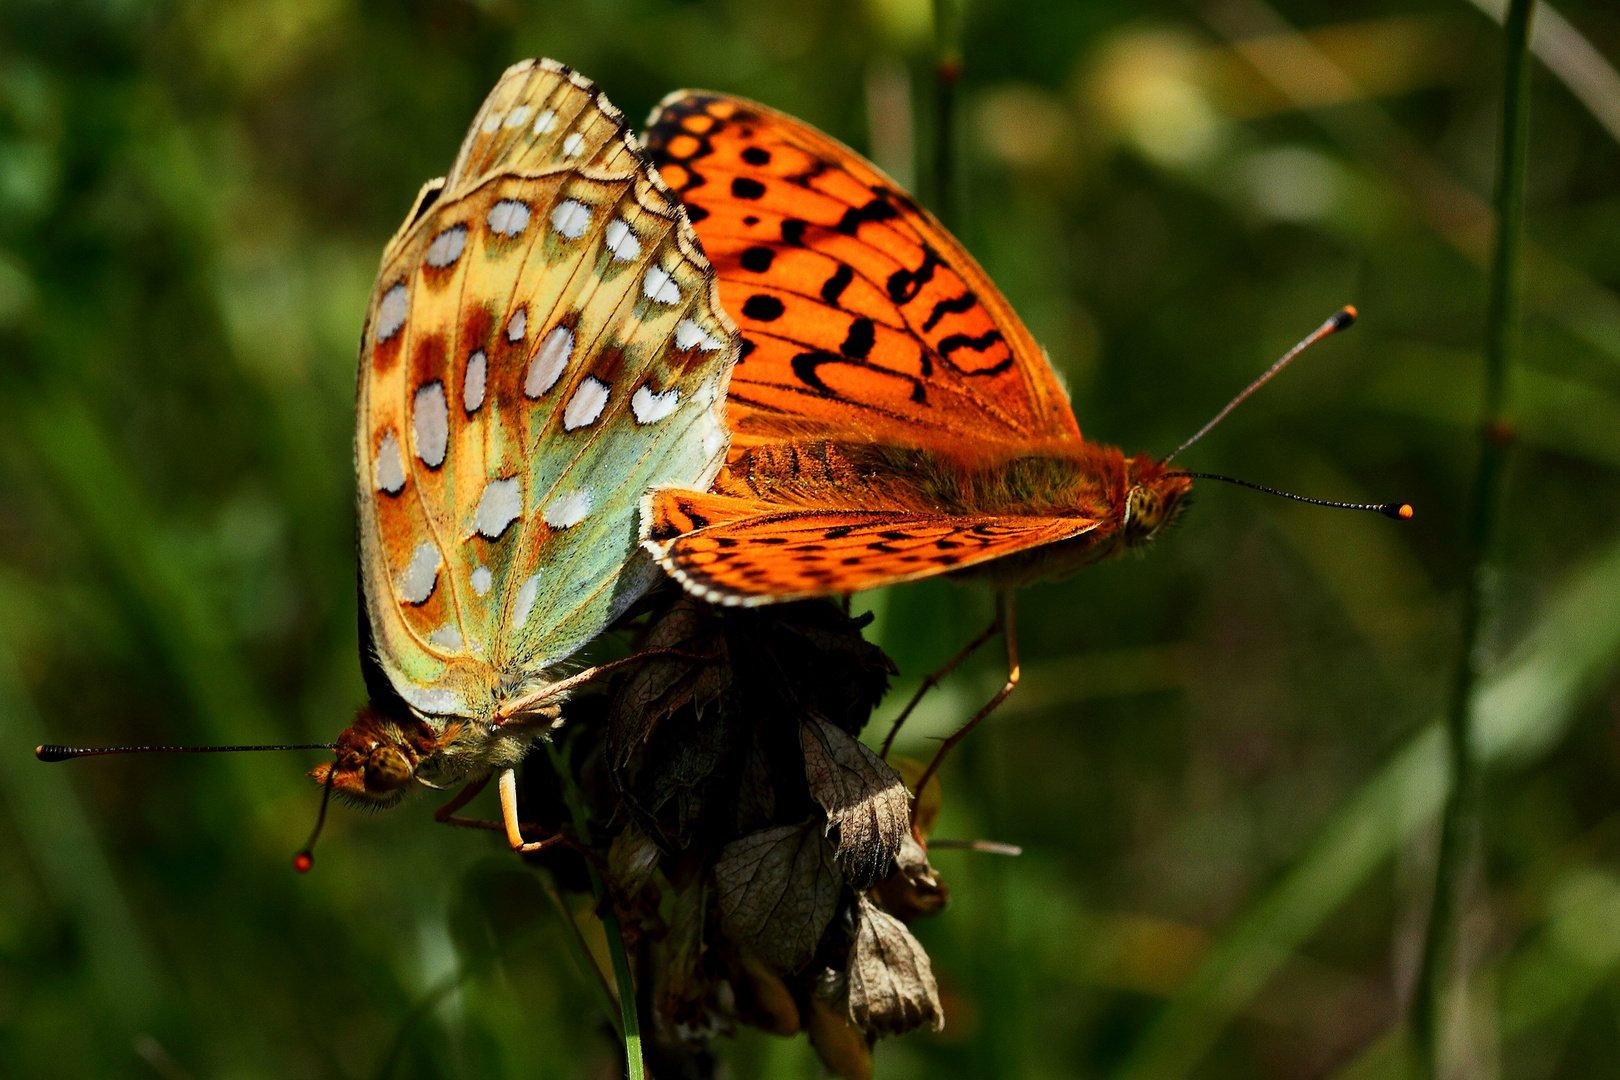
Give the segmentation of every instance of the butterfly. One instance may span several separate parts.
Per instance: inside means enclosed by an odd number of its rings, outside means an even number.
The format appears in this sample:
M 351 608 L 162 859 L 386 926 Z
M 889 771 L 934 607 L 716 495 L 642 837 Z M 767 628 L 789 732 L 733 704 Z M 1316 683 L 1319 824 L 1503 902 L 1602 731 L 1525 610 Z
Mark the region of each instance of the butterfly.
M 647 148 L 661 175 L 678 194 L 716 270 L 723 307 L 737 320 L 743 342 L 725 407 L 733 438 L 725 465 L 708 491 L 661 489 L 647 493 L 642 514 L 643 546 L 690 592 L 713 603 L 741 605 L 841 594 L 944 574 L 985 578 L 999 589 L 998 619 L 951 666 L 1001 628 L 1007 639 L 1009 675 L 1004 688 L 940 753 L 1010 693 L 1018 678 L 1011 588 L 1067 574 L 1108 555 L 1152 541 L 1185 503 L 1192 479 L 1146 454 L 1132 456 L 1082 437 L 1065 392 L 1038 345 L 985 273 L 937 220 L 858 154 L 804 123 L 757 103 L 716 93 L 682 91 L 665 98 L 648 122 Z
M 370 700 L 336 742 L 336 761 L 311 773 L 331 790 L 366 804 L 391 805 L 415 782 L 432 787 L 468 783 L 436 816 L 465 825 L 454 813 L 498 772 L 504 828 L 515 849 L 540 847 L 522 838 L 512 767 L 551 725 L 568 690 L 601 669 L 563 676 L 563 664 L 662 576 L 638 545 L 638 496 L 654 485 L 705 489 L 722 465 L 728 445 L 722 404 L 739 343 L 685 209 L 648 163 L 621 115 L 591 82 L 558 62 L 538 59 L 510 67 L 482 104 L 447 177 L 426 183 L 401 228 L 386 245 L 365 321 L 359 360 L 355 442 L 358 506 L 361 657 Z

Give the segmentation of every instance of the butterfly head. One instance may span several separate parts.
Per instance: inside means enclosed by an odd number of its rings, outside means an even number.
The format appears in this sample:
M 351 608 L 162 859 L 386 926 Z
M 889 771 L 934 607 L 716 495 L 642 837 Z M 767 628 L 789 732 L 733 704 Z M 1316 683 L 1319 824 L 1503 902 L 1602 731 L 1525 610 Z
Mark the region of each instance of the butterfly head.
M 369 704 L 360 709 L 353 723 L 341 733 L 336 743 L 334 763 L 319 765 L 309 775 L 321 784 L 330 783 L 335 794 L 357 804 L 385 808 L 398 803 L 406 794 L 426 759 L 434 755 L 441 740 L 420 720 L 395 717 Z
M 1127 462 L 1127 486 L 1121 532 L 1125 544 L 1129 547 L 1143 546 L 1151 542 L 1184 508 L 1191 485 L 1190 477 L 1180 472 L 1167 472 L 1165 465 L 1146 455 L 1139 455 Z

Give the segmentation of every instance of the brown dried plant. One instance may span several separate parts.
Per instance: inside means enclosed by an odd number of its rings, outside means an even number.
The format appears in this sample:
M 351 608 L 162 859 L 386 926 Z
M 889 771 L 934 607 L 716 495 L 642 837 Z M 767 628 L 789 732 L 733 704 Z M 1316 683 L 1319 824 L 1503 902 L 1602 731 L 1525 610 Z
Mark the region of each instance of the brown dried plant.
M 829 1071 L 852 1080 L 870 1077 L 875 1040 L 945 1023 L 928 955 L 905 924 L 943 909 L 949 897 L 921 842 L 938 811 L 938 782 L 929 784 L 913 834 L 911 792 L 899 771 L 857 740 L 896 668 L 861 632 L 869 617 L 851 618 L 835 602 L 809 601 L 760 609 L 716 608 L 668 588 L 644 602 L 636 619 L 639 652 L 659 651 L 565 706 L 556 754 L 530 754 L 523 771 L 524 819 L 567 834 L 576 845 L 526 856 L 550 870 L 560 890 L 590 892 L 587 858 L 598 868 L 630 950 L 650 1074 L 699 1078 L 713 1074 L 712 1040 L 743 1023 L 783 1037 L 805 1032 Z M 921 767 L 898 761 L 914 782 Z

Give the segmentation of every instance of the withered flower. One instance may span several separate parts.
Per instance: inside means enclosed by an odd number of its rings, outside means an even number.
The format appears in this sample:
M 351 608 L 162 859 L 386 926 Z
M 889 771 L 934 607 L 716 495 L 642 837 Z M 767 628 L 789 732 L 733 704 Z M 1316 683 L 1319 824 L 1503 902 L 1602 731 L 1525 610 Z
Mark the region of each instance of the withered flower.
M 949 895 L 912 828 L 912 795 L 902 774 L 857 739 L 896 671 L 887 656 L 860 635 L 866 620 L 850 618 L 835 602 L 811 601 L 759 609 L 715 608 L 667 588 L 639 608 L 636 646 L 647 658 L 566 705 L 556 756 L 535 752 L 524 765 L 524 819 L 568 834 L 582 850 L 555 848 L 527 857 L 550 868 L 563 890 L 589 890 L 588 860 L 598 868 L 631 948 L 652 1074 L 703 1077 L 714 1064 L 708 1041 L 742 1023 L 786 1037 L 805 1031 L 828 1069 L 852 1080 L 870 1076 L 874 1040 L 945 1022 L 928 956 L 904 922 L 942 910 Z M 938 784 L 930 784 L 918 817 L 921 836 L 937 814 Z M 575 810 L 583 812 L 588 835 L 576 835 Z

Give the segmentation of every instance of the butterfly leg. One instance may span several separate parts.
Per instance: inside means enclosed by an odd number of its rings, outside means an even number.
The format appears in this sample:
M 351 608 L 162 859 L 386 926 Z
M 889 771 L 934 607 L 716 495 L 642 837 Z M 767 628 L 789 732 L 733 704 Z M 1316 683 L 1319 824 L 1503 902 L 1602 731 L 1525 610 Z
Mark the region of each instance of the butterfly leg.
M 457 795 L 435 812 L 435 821 L 444 824 L 500 832 L 506 831 L 507 826 L 502 822 L 456 816 L 455 812 L 463 807 L 479 794 L 488 784 L 490 777 L 486 775 L 479 779 L 468 782 Z M 532 829 L 538 826 L 528 825 Z
M 1001 628 L 1001 615 L 999 605 L 997 615 L 984 630 L 943 666 L 926 676 L 917 691 L 894 722 L 882 746 L 880 755 L 886 759 L 898 732 L 925 695 L 939 684 L 953 671 L 970 657 Z
M 945 740 L 916 785 L 916 791 L 920 793 L 937 771 L 946 755 L 979 723 L 999 706 L 1016 687 L 1020 676 L 1020 668 L 1017 651 L 1015 612 L 1013 592 L 1009 589 L 997 594 L 998 621 L 1002 627 L 1006 644 L 1008 668 L 1006 681 L 1001 689 L 965 724 Z M 913 805 L 913 816 L 920 803 L 918 799 Z
M 456 812 L 463 808 L 487 786 L 489 775 L 470 781 L 449 801 L 435 811 L 434 818 L 438 823 L 469 827 L 486 828 L 495 824 L 474 819 L 457 817 Z
M 504 828 L 513 852 L 526 853 L 544 849 L 565 839 L 560 833 L 555 833 L 540 840 L 529 842 L 524 840 L 518 814 L 516 771 L 510 767 L 500 769 L 498 785 Z

